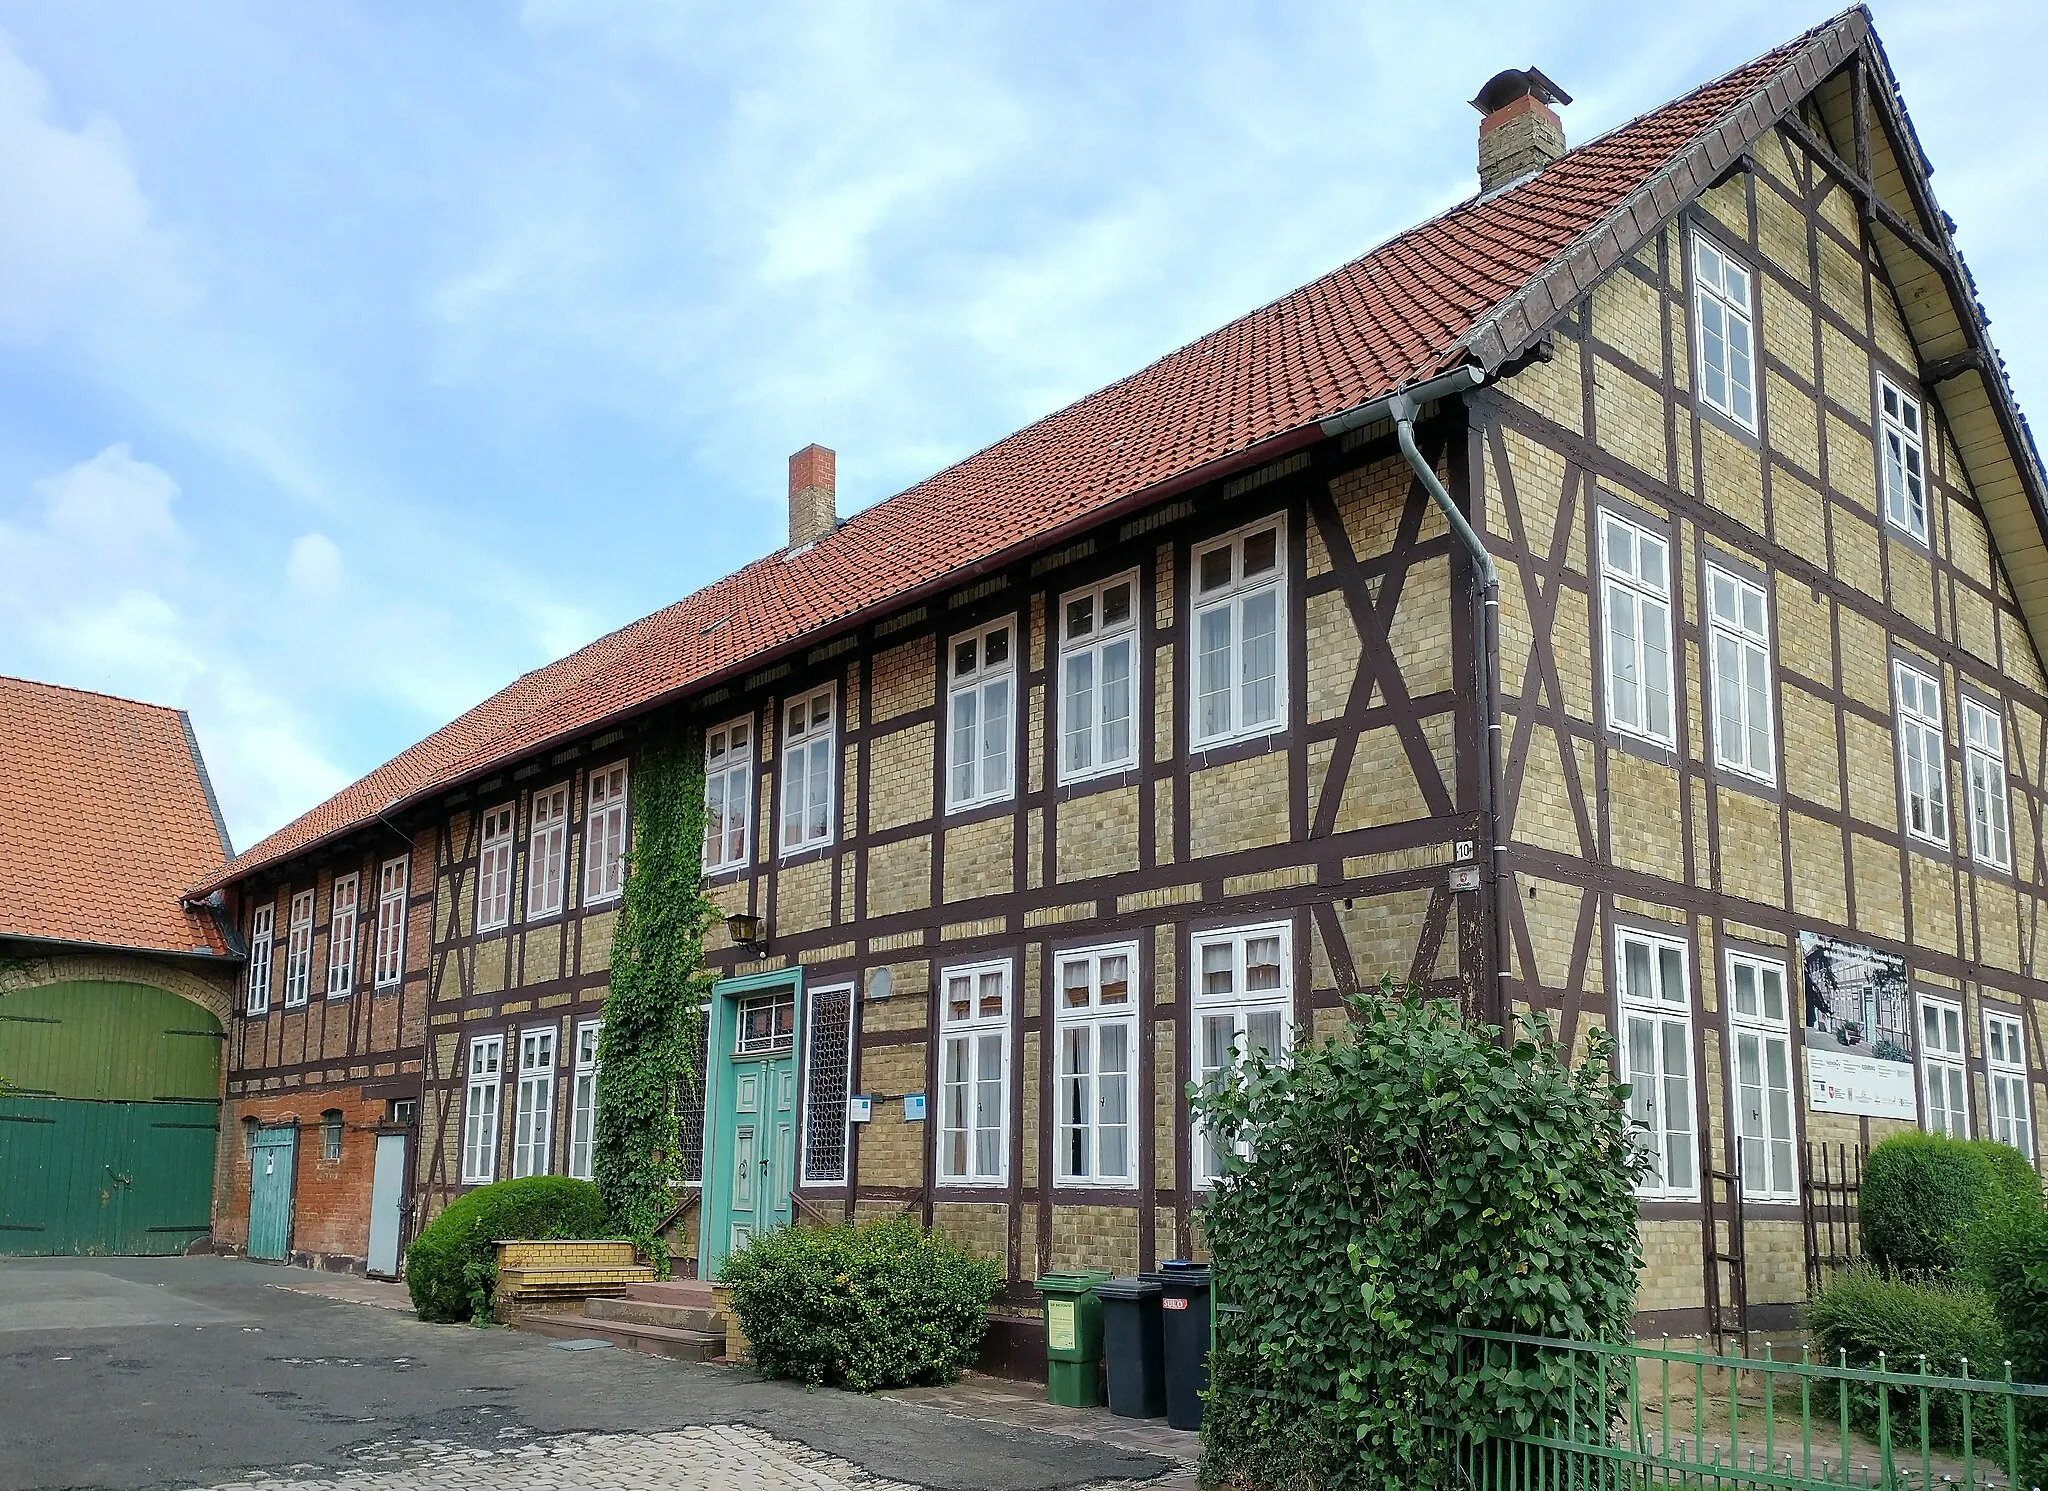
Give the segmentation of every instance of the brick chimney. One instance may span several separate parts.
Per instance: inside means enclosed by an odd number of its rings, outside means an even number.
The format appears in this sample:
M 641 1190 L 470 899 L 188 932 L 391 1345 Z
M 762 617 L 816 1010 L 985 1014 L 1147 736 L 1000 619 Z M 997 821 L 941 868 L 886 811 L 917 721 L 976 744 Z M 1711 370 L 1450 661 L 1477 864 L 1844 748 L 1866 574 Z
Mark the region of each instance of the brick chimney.
M 812 443 L 789 457 L 788 520 L 789 547 L 793 549 L 814 542 L 837 526 L 835 482 L 836 459 L 833 450 Z
M 1471 103 L 1483 116 L 1479 127 L 1478 166 L 1482 193 L 1494 191 L 1549 164 L 1566 152 L 1566 141 L 1561 121 L 1550 105 L 1570 103 L 1572 98 L 1536 68 L 1503 70 L 1488 81 Z

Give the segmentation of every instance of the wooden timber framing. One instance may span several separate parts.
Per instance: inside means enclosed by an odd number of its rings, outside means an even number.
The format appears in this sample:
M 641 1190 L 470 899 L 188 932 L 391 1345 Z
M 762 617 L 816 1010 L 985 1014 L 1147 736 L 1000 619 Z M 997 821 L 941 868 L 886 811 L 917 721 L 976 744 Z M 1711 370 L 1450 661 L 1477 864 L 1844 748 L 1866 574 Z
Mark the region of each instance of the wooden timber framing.
M 421 1096 L 416 1188 L 424 1217 L 460 1191 L 468 1040 L 502 1034 L 496 1174 L 509 1174 L 518 1031 L 554 1027 L 553 1169 L 567 1150 L 575 1027 L 602 1014 L 613 909 L 580 903 L 586 774 L 658 736 L 751 722 L 747 862 L 709 881 L 721 907 L 765 919 L 765 958 L 712 936 L 710 960 L 726 976 L 801 966 L 808 989 L 852 985 L 847 1090 L 875 1098 L 874 1122 L 849 1130 L 846 1183 L 797 1187 L 806 1218 L 912 1213 L 1003 1260 L 1013 1296 L 1049 1267 L 1139 1268 L 1202 1250 L 1186 1087 L 1199 1061 L 1193 936 L 1268 923 L 1287 929 L 1293 1018 L 1318 1035 L 1340 1026 L 1340 995 L 1390 974 L 1456 997 L 1477 1013 L 1546 1011 L 1575 1048 L 1615 1018 L 1616 929 L 1661 932 L 1686 949 L 1697 1171 L 1736 1173 L 1725 956 L 1733 949 L 1796 967 L 1800 932 L 1820 933 L 1902 956 L 1912 988 L 1966 1005 L 1973 1116 L 1988 1111 L 1981 1010 L 2021 1012 L 2033 1103 L 2047 1096 L 2039 940 L 2048 870 L 2039 824 L 2048 793 L 2048 562 L 2037 468 L 1867 18 L 1852 11 L 1463 339 L 1488 385 L 1425 412 L 1419 444 L 1502 570 L 1501 652 L 1486 657 L 1473 568 L 1382 424 L 1315 441 L 1072 532 L 755 663 L 752 672 L 541 749 L 372 831 L 363 843 L 268 870 L 238 888 L 238 918 L 315 886 L 323 919 L 334 871 L 360 864 L 367 905 L 381 859 L 411 853 L 406 974 L 398 993 L 236 1022 L 233 1079 L 250 1091 L 368 1080 Z M 1204 543 L 1267 519 L 1284 535 L 1284 711 L 1277 730 L 1205 750 L 1194 746 L 1191 566 Z M 1112 1189 L 1054 1181 L 1059 955 L 1113 943 L 1136 948 L 1135 1181 Z M 1696 1196 L 1644 1201 L 1643 1328 L 1701 1330 L 1716 1299 L 1745 1297 L 1755 1324 L 1782 1321 L 1808 1277 L 1797 1189 L 1709 1212 Z M 1676 743 L 1668 750 L 1623 737 L 1606 717 L 1598 515 L 1611 509 L 1669 540 Z M 1004 1176 L 998 1185 L 943 1184 L 937 1167 L 940 989 L 945 969 L 994 962 L 1010 968 Z M 1126 573 L 1135 579 L 1136 761 L 1121 773 L 1062 782 L 1058 619 L 1063 597 Z M 1739 574 L 1767 596 L 1773 768 L 1766 783 L 1716 764 L 1702 594 L 1709 562 Z M 1013 636 L 1008 795 L 949 812 L 948 660 L 954 639 L 1008 623 Z M 1697 399 L 1692 243 L 1704 237 L 1752 275 L 1758 427 L 1744 430 Z M 1902 832 L 1891 674 L 1902 656 L 1939 680 L 1950 813 L 1945 850 Z M 832 834 L 821 848 L 777 854 L 785 706 L 825 688 L 834 701 Z M 1873 428 L 1878 373 L 1924 403 L 1929 531 L 1924 542 L 1886 525 Z M 2003 721 L 2012 868 L 1977 865 L 1964 840 L 1961 699 Z M 570 796 L 564 909 L 528 922 L 524 891 L 533 793 L 567 784 Z M 481 813 L 516 807 L 510 925 L 476 928 Z M 1886 1123 L 1807 1111 L 1793 1019 L 1794 1149 L 1869 1144 Z M 1478 718 L 1489 692 L 1501 702 L 1498 764 Z M 1743 1259 L 1744 1278 L 1708 1292 L 1714 1257 Z M 930 1094 L 931 1119 L 905 1122 L 902 1098 Z M 1451 873 L 1469 859 L 1484 888 L 1454 892 Z

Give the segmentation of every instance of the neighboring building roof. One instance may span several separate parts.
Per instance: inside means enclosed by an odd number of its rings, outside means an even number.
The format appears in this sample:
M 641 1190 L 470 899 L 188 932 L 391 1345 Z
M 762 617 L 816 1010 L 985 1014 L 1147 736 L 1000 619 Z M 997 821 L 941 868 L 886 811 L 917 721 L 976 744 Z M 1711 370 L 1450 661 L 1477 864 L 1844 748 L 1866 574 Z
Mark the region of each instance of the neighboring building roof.
M 534 671 L 215 872 L 201 888 L 221 885 L 555 741 L 711 685 L 796 650 L 860 615 L 907 604 L 1060 539 L 1069 532 L 1214 476 L 1227 464 L 1266 459 L 1316 434 L 1319 422 L 1469 362 L 1494 371 L 1527 348 L 1549 321 L 1740 156 L 1773 122 L 1872 38 L 1867 15 L 1853 9 L 1668 105 L 1573 150 L 1523 182 L 1462 204 L 1356 260 L 850 519 L 811 547 L 770 556 L 547 667 Z
M 189 722 L 183 711 L 52 685 L 0 676 L 0 778 L 9 790 L 0 818 L 0 937 L 189 955 L 228 957 L 233 952 L 210 908 L 182 905 L 183 890 L 231 850 Z

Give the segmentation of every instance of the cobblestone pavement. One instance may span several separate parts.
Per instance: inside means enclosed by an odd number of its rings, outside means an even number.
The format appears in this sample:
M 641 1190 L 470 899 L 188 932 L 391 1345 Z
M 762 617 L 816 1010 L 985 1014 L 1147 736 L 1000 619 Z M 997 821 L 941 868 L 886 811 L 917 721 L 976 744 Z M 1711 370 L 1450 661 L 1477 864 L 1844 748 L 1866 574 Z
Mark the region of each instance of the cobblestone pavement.
M 0 1491 L 129 1491 L 236 1486 L 347 1491 L 569 1491 L 646 1491 L 929 1488 L 933 1491 L 1066 1491 L 1143 1482 L 1152 1491 L 1179 1485 L 1186 1467 L 1138 1445 L 1050 1433 L 961 1402 L 928 1405 L 764 1382 L 741 1370 L 657 1359 L 619 1350 L 569 1350 L 524 1332 L 425 1325 L 400 1311 L 299 1291 L 292 1271 L 224 1259 L 0 1260 Z
M 326 1476 L 267 1475 L 217 1486 L 209 1491 L 408 1491 L 446 1491 L 453 1485 L 487 1485 L 494 1491 L 745 1491 L 915 1491 L 907 1483 L 879 1478 L 848 1462 L 745 1426 L 721 1425 L 650 1434 L 574 1434 L 486 1448 L 449 1441 L 379 1442 L 358 1451 L 361 1467 Z

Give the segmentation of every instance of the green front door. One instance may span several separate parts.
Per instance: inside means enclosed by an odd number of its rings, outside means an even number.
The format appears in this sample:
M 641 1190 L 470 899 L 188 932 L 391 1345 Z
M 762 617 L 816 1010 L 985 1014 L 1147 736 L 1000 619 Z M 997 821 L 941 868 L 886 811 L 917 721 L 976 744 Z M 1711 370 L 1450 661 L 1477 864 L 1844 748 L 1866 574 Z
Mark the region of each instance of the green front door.
M 211 1013 L 172 993 L 144 985 L 83 981 L 41 986 L 0 997 L 0 1241 L 0 1254 L 176 1254 L 210 1233 L 221 1030 Z
M 700 1277 L 714 1277 L 728 1254 L 758 1234 L 790 1223 L 796 1158 L 797 1080 L 794 1042 L 802 1000 L 801 971 L 787 970 L 717 985 L 707 1035 L 709 1093 L 699 1257 Z

